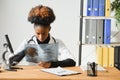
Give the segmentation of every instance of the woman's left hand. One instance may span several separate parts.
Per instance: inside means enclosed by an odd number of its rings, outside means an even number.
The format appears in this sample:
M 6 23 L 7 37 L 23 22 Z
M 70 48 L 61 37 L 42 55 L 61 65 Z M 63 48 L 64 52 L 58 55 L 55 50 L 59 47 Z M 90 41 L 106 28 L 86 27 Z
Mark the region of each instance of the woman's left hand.
M 42 62 L 38 63 L 38 65 L 43 67 L 48 68 L 52 65 L 51 64 L 50 62 Z

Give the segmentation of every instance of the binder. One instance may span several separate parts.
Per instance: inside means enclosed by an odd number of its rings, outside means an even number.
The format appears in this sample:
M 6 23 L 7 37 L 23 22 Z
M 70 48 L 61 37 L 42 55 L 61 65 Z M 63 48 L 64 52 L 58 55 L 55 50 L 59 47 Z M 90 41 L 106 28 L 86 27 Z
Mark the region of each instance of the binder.
M 99 0 L 99 9 L 98 13 L 99 11 L 99 16 L 104 16 L 105 14 L 104 15 L 105 11 L 105 0 Z
M 109 19 L 105 19 L 104 22 L 104 44 L 110 44 L 110 40 L 111 32 L 111 20 Z
M 99 0 L 93 0 L 93 16 L 98 16 L 99 14 L 99 8 L 98 10 L 99 6 L 99 2 L 98 4 Z
M 105 0 L 105 16 L 110 16 L 110 0 Z
M 111 46 L 109 48 L 109 65 L 108 63 L 109 67 L 114 67 L 114 48 L 115 47 Z
M 96 21 L 98 20 L 94 19 L 86 19 L 86 24 L 85 28 L 86 26 L 85 35 L 85 43 L 90 44 L 96 44 Z
M 115 46 L 114 48 L 115 52 L 114 50 L 115 53 L 114 54 L 114 66 L 120 70 L 120 46 Z
M 89 44 L 96 44 L 96 25 L 97 19 L 92 19 L 90 20 L 91 22 L 89 26 L 90 28 L 90 34 L 89 32 L 90 37 L 89 40 Z
M 93 9 L 93 0 L 87 0 L 87 16 L 91 16 L 93 12 L 92 13 Z
M 101 46 L 97 46 L 96 49 L 97 61 L 98 64 L 102 66 L 103 64 L 103 51 L 101 50 L 103 50 Z
M 93 26 L 89 24 L 91 23 L 91 20 L 87 19 L 86 19 L 85 22 L 86 20 L 85 25 L 85 43 L 88 44 L 89 44 L 89 43 L 90 33 L 89 35 L 90 31 L 90 26 Z
M 108 52 L 108 48 L 109 47 L 105 46 L 103 48 L 103 67 L 108 67 L 108 63 L 109 57 L 107 56 L 109 56 Z
M 98 19 L 97 22 L 97 32 L 96 30 L 97 34 L 96 38 L 97 36 L 97 44 L 103 44 L 103 25 L 104 27 L 103 23 L 103 19 Z

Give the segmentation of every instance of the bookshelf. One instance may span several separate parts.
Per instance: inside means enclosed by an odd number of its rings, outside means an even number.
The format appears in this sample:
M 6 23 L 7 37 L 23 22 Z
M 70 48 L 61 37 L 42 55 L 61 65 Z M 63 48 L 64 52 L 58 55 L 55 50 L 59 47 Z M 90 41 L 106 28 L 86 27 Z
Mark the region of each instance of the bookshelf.
M 110 17 L 106 16 L 83 16 L 84 19 L 111 19 L 115 17 L 113 16 L 108 16 Z
M 88 14 L 86 10 L 85 12 L 85 8 L 87 11 L 87 3 L 86 1 L 89 1 L 87 0 L 82 1 L 83 0 L 81 0 L 82 2 L 83 3 L 82 7 L 81 7 L 83 11 L 82 15 L 80 15 L 80 32 L 81 30 L 80 35 L 80 60 L 78 61 L 86 61 L 85 65 L 86 64 L 88 63 L 86 62 L 92 61 L 96 62 L 102 66 L 105 67 L 115 67 L 119 69 L 120 70 L 120 42 L 113 42 L 112 44 L 111 39 L 111 33 L 112 35 L 111 24 L 113 22 L 111 22 L 115 17 L 110 15 L 110 0 L 95 0 L 94 1 L 105 1 L 104 10 L 105 10 L 104 15 L 105 16 L 100 16 L 96 14 L 91 14 L 91 16 L 89 15 Z M 94 38 L 90 40 L 92 42 L 89 42 L 89 38 Z M 104 38 L 107 36 L 110 38 L 108 39 Z M 98 38 L 97 40 L 98 36 L 100 36 L 100 41 Z M 105 41 L 105 40 L 109 40 L 108 43 L 106 42 Z M 92 57 L 95 60 L 91 60 Z M 86 53 L 82 52 L 85 51 L 86 51 Z M 90 59 L 89 56 L 92 56 Z M 93 1 L 93 0 L 89 0 L 90 1 Z M 97 42 L 98 39 L 98 44 Z M 107 7 L 108 9 L 106 9 Z M 108 10 L 108 12 L 106 11 Z M 101 37 L 102 35 L 102 39 Z M 94 54 L 93 52 L 94 50 Z M 95 58 L 96 56 L 96 60 Z M 85 7 L 86 5 L 86 8 Z M 90 26 L 92 27 L 89 27 Z
M 83 2 L 85 1 L 81 0 L 80 1 L 80 16 L 82 16 L 78 19 L 80 19 L 80 23 L 79 34 L 79 53 L 78 57 L 79 55 L 78 65 L 81 65 L 81 60 L 82 54 L 81 56 L 82 52 L 82 31 L 83 19 Z
M 94 55 L 95 57 L 96 52 L 94 51 L 94 52 L 92 55 L 90 50 L 90 53 L 87 48 L 86 50 L 85 48 L 86 52 L 88 52 L 88 55 L 85 55 L 86 54 L 85 52 L 83 55 L 82 51 L 84 50 L 82 50 L 83 46 L 91 46 L 95 48 L 92 50 L 97 50 L 96 49 L 96 47 L 99 46 L 108 46 L 106 47 L 111 46 L 116 46 L 120 44 L 119 42 L 119 44 L 117 43 L 106 43 L 108 44 L 104 43 L 86 43 L 85 40 L 85 36 L 86 36 L 85 32 L 86 28 L 85 30 L 86 23 L 89 23 L 87 22 L 92 23 L 88 21 L 91 20 L 96 20 L 96 24 L 98 19 L 99 22 L 99 20 L 103 20 L 103 24 L 104 22 L 104 20 L 110 20 L 110 21 L 114 18 L 116 18 L 114 16 L 110 16 L 110 14 L 109 14 L 110 12 L 106 13 L 109 15 L 104 14 L 105 15 L 107 16 L 98 16 L 100 15 L 96 16 L 97 15 L 93 16 L 95 15 L 87 16 L 87 10 L 86 12 L 87 8 L 87 1 L 89 0 L 81 0 L 80 13 L 81 11 L 80 17 L 79 15 L 80 21 L 80 40 L 79 38 L 80 42 L 80 47 L 79 52 L 80 50 L 80 54 L 79 59 L 80 57 L 79 62 L 80 60 L 79 64 L 80 66 L 82 59 L 82 57 L 84 54 L 87 59 L 88 56 Z M 110 6 L 110 0 L 105 0 L 103 1 L 107 1 L 107 5 Z M 107 7 L 105 5 L 104 4 L 104 7 Z M 109 8 L 110 11 L 110 7 L 108 7 L 106 8 Z M 107 10 L 107 9 L 103 9 L 106 10 Z M 99 0 L 95 0 L 97 1 Z M 109 5 L 108 3 L 109 1 Z M 98 25 L 97 23 L 96 25 Z M 102 34 L 104 34 L 103 32 Z M 104 29 L 104 26 L 103 27 Z
M 110 13 L 110 0 L 84 0 L 83 3 L 83 15 L 79 17 L 82 18 L 83 22 L 82 20 L 83 23 L 82 24 L 82 44 L 110 44 L 111 34 L 111 21 L 114 17 L 115 16 L 111 16 Z

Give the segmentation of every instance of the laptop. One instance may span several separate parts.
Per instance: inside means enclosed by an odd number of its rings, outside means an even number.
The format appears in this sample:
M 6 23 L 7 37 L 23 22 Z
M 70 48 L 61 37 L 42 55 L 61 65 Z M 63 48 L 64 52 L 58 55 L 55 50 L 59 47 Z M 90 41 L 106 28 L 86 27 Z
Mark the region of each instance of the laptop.
M 46 62 L 57 61 L 58 59 L 58 43 L 53 43 L 49 44 L 27 44 L 26 47 L 25 52 L 26 56 L 25 56 L 27 61 L 30 62 L 36 63 L 41 62 Z

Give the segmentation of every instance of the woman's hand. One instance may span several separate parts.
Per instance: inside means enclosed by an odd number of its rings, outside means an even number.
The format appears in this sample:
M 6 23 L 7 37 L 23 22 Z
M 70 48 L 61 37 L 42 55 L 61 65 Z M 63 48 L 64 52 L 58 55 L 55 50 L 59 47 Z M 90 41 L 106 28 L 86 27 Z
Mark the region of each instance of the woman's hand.
M 37 53 L 36 54 L 36 49 L 31 47 L 26 50 L 26 54 L 27 54 L 32 57 L 34 57 Z
M 38 63 L 38 65 L 43 67 L 48 68 L 52 65 L 51 64 L 50 62 L 42 62 Z

